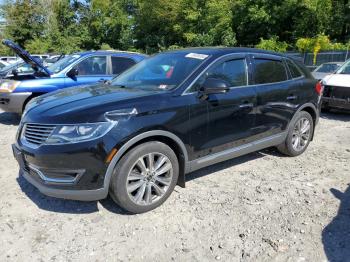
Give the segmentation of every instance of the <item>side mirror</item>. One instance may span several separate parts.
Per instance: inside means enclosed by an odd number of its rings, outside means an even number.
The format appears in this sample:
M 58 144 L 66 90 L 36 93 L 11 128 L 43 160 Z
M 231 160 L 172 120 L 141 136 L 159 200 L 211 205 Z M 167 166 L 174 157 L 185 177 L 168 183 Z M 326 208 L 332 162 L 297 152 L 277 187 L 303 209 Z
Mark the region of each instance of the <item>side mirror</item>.
M 78 69 L 76 68 L 72 68 L 71 70 L 67 72 L 67 76 L 71 78 L 75 78 L 79 73 Z
M 229 86 L 227 82 L 223 80 L 214 78 L 207 78 L 200 89 L 201 93 L 202 93 L 205 95 L 214 94 L 218 94 L 225 93 L 229 90 Z

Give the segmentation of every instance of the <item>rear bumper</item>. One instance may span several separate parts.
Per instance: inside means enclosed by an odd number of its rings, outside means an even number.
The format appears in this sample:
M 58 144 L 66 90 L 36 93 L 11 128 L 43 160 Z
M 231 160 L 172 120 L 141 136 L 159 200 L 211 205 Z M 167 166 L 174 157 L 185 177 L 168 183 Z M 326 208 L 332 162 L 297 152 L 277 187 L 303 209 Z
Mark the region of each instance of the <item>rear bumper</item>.
M 21 113 L 22 113 L 22 111 L 25 100 L 33 94 L 30 92 L 25 92 L 23 93 L 0 93 L 0 109 L 6 112 Z

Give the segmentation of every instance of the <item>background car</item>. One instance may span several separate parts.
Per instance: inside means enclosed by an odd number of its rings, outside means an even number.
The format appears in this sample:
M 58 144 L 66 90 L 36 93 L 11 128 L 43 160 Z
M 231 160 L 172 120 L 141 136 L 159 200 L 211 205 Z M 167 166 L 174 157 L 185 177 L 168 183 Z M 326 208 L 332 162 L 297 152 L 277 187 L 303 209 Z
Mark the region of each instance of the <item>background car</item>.
M 8 66 L 8 63 L 4 61 L 0 60 L 0 69 L 1 71 L 4 67 Z
M 316 68 L 312 73 L 312 74 L 316 80 L 321 80 L 326 76 L 335 72 L 343 63 L 344 62 L 328 62 L 330 63 L 325 63 Z
M 4 61 L 8 63 L 14 63 L 18 62 L 19 58 L 14 56 L 2 56 L 1 58 L 0 56 L 0 60 Z
M 14 75 L 14 73 L 18 75 L 33 74 L 34 72 L 34 70 L 30 64 L 26 63 L 22 60 L 21 61 L 14 63 L 9 64 L 1 69 L 0 72 L 0 78 L 6 78 L 13 77 Z
M 47 67 L 53 64 L 59 60 L 65 57 L 65 55 L 63 54 L 61 55 L 54 55 L 47 58 L 43 60 L 44 67 L 45 66 Z
M 28 74 L 13 74 L 5 76 L 0 83 L 0 109 L 9 112 L 21 113 L 24 109 L 26 104 L 33 98 L 49 92 L 64 88 L 92 84 L 98 82 L 104 82 L 110 80 L 132 66 L 146 58 L 146 55 L 131 52 L 115 51 L 89 51 L 72 54 L 67 56 L 46 68 L 39 60 L 34 58 L 26 51 L 21 48 L 10 40 L 4 40 L 3 43 L 14 51 L 28 65 L 35 71 Z
M 341 109 L 346 111 L 350 110 L 350 60 L 348 60 L 333 74 L 326 76 L 322 81 L 324 86 L 324 90 L 322 99 L 323 103 L 322 106 L 324 110 L 331 109 Z

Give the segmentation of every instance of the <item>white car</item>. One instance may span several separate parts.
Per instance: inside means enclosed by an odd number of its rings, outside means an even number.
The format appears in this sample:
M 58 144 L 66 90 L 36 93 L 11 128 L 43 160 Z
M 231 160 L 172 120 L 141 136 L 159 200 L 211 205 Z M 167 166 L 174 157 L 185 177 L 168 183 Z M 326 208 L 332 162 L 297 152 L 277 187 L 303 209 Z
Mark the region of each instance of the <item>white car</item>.
M 341 109 L 350 110 L 350 58 L 334 73 L 325 77 L 322 81 L 324 87 L 323 98 L 323 108 L 328 109 L 334 108 L 337 109 Z
M 0 60 L 0 71 L 5 67 L 10 64 L 7 63 L 7 62 Z
M 313 71 L 312 74 L 316 80 L 321 80 L 328 75 L 332 74 L 344 63 L 342 62 L 330 62 L 322 64 Z

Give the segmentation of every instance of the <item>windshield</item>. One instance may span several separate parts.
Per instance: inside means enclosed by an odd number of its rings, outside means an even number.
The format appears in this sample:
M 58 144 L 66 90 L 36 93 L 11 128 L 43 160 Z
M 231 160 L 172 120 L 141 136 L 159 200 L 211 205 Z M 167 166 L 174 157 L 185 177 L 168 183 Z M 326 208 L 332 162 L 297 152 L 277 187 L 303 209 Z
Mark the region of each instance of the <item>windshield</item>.
M 350 74 L 350 60 L 349 60 L 342 65 L 344 66 L 341 66 L 337 72 L 337 74 Z
M 332 73 L 336 71 L 339 67 L 341 65 L 337 64 L 324 64 L 322 65 L 315 70 L 315 72 L 322 73 Z
M 53 64 L 48 67 L 49 70 L 53 73 L 57 73 L 61 71 L 75 61 L 81 57 L 80 55 L 70 55 L 65 57 Z
M 119 76 L 112 81 L 111 85 L 115 86 L 119 86 L 127 88 L 137 88 L 153 90 L 155 89 L 160 90 L 167 90 L 175 88 L 197 68 L 208 56 L 207 54 L 184 53 L 162 53 L 164 54 L 159 54 L 148 59 L 144 60 Z
M 7 71 L 12 69 L 18 66 L 24 62 L 22 61 L 20 62 L 18 62 L 10 64 L 2 68 L 1 71 Z

